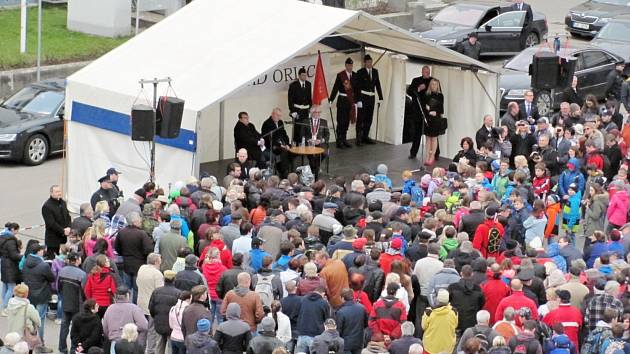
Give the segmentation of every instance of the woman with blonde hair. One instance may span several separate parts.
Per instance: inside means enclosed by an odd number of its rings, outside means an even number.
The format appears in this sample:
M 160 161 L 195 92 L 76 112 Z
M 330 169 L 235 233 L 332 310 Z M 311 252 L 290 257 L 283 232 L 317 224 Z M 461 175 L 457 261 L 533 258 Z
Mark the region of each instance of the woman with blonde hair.
M 83 246 L 84 251 L 87 257 L 94 255 L 94 247 L 96 243 L 99 239 L 103 239 L 107 242 L 108 246 L 107 255 L 110 259 L 114 257 L 113 248 L 111 243 L 111 239 L 106 235 L 106 231 L 107 227 L 106 222 L 102 219 L 96 219 L 93 224 L 91 228 L 90 226 L 82 236 L 84 245 Z
M 104 200 L 103 200 L 101 201 L 100 201 L 95 204 L 94 213 L 94 220 L 96 220 L 101 219 L 105 221 L 106 225 L 106 227 L 108 227 L 111 220 L 109 213 L 110 213 L 110 208 L 108 202 Z
M 123 326 L 120 340 L 116 342 L 114 349 L 116 354 L 143 354 L 144 350 L 142 346 L 137 342 L 138 336 L 138 329 L 136 325 L 132 323 L 129 323 Z
M 38 312 L 28 299 L 29 291 L 29 287 L 23 283 L 22 283 L 15 286 L 13 290 L 13 297 L 9 299 L 6 311 L 8 316 L 7 321 L 7 333 L 15 332 L 22 335 L 26 329 L 37 336 L 37 331 L 41 325 L 40 317 Z M 30 345 L 29 349 L 33 349 Z
M 523 173 L 526 177 L 527 180 L 529 180 L 531 176 L 528 164 L 527 158 L 523 155 L 518 155 L 514 158 L 515 172 L 519 171 Z
M 430 166 L 434 164 L 435 160 L 435 156 L 438 146 L 438 137 L 444 134 L 446 128 L 442 124 L 442 115 L 444 112 L 444 97 L 442 93 L 439 80 L 433 78 L 429 83 L 429 84 L 425 94 L 421 99 L 424 116 L 426 120 L 426 124 L 424 128 L 424 134 L 427 138 L 426 142 L 427 156 L 425 163 L 425 165 Z

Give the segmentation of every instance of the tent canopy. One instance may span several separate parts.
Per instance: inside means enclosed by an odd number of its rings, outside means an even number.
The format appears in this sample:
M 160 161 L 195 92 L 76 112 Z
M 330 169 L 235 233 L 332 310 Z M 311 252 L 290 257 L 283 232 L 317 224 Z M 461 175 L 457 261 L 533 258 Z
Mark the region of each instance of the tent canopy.
M 364 12 L 339 9 L 293 0 L 214 0 L 210 1 L 194 1 L 177 12 L 94 62 L 70 77 L 71 81 L 126 95 L 136 96 L 139 89 L 138 78 L 171 77 L 177 95 L 186 99 L 186 110 L 199 111 L 225 98 L 275 66 L 290 59 L 330 35 L 343 37 L 374 47 L 385 48 L 391 51 L 432 61 L 495 72 L 487 65 L 423 39 Z

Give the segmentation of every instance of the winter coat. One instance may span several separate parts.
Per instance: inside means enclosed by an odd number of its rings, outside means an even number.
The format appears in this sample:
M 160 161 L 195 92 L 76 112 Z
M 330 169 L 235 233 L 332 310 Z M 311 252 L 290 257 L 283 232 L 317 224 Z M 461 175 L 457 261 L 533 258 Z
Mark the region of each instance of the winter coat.
M 558 183 L 558 194 L 561 198 L 568 194 L 568 189 L 570 184 L 574 183 L 578 186 L 578 190 L 583 196 L 585 187 L 585 181 L 584 177 L 580 171 L 580 164 L 579 160 L 575 158 L 571 158 L 568 162 L 574 165 L 575 169 L 571 170 L 567 169 L 568 170 L 563 171 L 559 178 Z
M 190 291 L 195 285 L 204 285 L 204 278 L 198 271 L 196 267 L 187 267 L 182 271 L 178 272 L 175 277 L 174 286 L 180 290 L 185 291 L 183 290 Z
M 402 336 L 402 337 L 391 342 L 389 349 L 389 353 L 394 354 L 408 354 L 410 346 L 414 344 L 422 344 L 421 340 L 413 336 Z
M 216 341 L 212 337 L 209 333 L 196 332 L 186 337 L 185 342 L 186 352 L 192 354 L 222 354 Z
M 342 261 L 329 259 L 319 274 L 325 280 L 328 288 L 327 294 L 328 300 L 333 308 L 338 308 L 343 302 L 340 295 L 342 290 L 349 287 L 348 278 L 348 273 Z
M 545 230 L 544 234 L 545 238 L 549 238 L 552 234 L 560 232 L 560 226 L 562 222 L 562 207 L 561 203 L 555 203 L 553 204 L 547 204 L 546 213 L 548 220 Z
M 312 292 L 302 298 L 302 302 L 300 308 L 300 312 L 298 316 L 297 327 L 297 331 L 300 335 L 314 337 L 320 334 L 324 331 L 324 321 L 330 317 L 330 308 L 328 303 L 319 293 Z
M 252 331 L 256 331 L 256 324 L 262 320 L 264 314 L 262 302 L 259 295 L 246 288 L 237 287 L 225 294 L 221 307 L 221 314 L 225 316 L 227 308 L 230 303 L 236 303 L 240 305 L 241 313 L 241 319 L 249 324 Z
M 187 247 L 186 239 L 177 233 L 169 232 L 160 237 L 159 241 L 156 245 L 155 248 L 159 250 L 162 260 L 160 267 L 161 271 L 171 269 L 177 258 L 177 255 L 180 249 Z
M 111 341 L 118 340 L 121 338 L 122 328 L 125 324 L 134 323 L 138 328 L 139 337 L 138 338 L 138 342 L 142 343 L 145 339 L 148 328 L 148 322 L 142 310 L 136 305 L 129 302 L 118 301 L 108 307 L 102 320 L 104 336 Z
M 473 243 L 473 247 L 481 253 L 482 257 L 487 258 L 492 257 L 496 257 L 501 253 L 497 252 L 491 254 L 488 249 L 489 243 L 489 233 L 492 228 L 496 227 L 498 230 L 502 238 L 505 236 L 505 231 L 502 224 L 497 221 L 490 219 L 486 219 L 483 223 L 479 225 L 474 233 Z
M 122 339 L 117 341 L 114 348 L 116 354 L 143 354 L 144 352 L 143 346 L 139 344 L 137 340 L 131 342 L 126 339 Z
M 460 352 L 462 350 L 462 346 L 471 338 L 476 337 L 480 334 L 485 336 L 490 348 L 495 337 L 499 335 L 497 332 L 490 327 L 486 325 L 481 325 L 477 324 L 470 327 L 464 330 L 460 339 L 457 346 L 457 352 Z
M 264 257 L 267 256 L 271 256 L 270 254 L 259 248 L 254 248 L 249 251 L 249 257 L 251 269 L 252 267 L 255 272 L 258 272 L 262 267 L 262 262 Z
M 535 335 L 531 333 L 526 332 L 522 332 L 515 336 L 510 339 L 508 345 L 512 349 L 513 353 L 518 345 L 524 345 L 526 349 L 526 354 L 542 354 L 542 348 Z
M 462 217 L 459 229 L 460 232 L 465 232 L 471 237 L 474 235 L 479 225 L 485 222 L 485 215 L 483 211 L 474 209 L 476 210 L 470 210 L 469 214 Z
M 369 300 L 373 303 L 377 301 L 380 297 L 380 294 L 384 286 L 385 275 L 382 269 L 376 265 L 369 262 L 359 268 L 359 270 L 364 276 L 364 283 L 363 290 L 367 293 Z
M 547 222 L 547 217 L 543 215 L 542 217 L 538 218 L 531 214 L 527 219 L 524 220 L 523 225 L 525 229 L 525 244 L 529 245 L 530 242 L 536 238 L 540 238 L 541 242 L 544 237 L 544 232 Z
M 344 342 L 344 350 L 349 351 L 359 350 L 363 348 L 364 329 L 368 322 L 368 315 L 363 306 L 352 301 L 346 301 L 337 311 L 335 315 L 336 317 L 337 329 Z
M 181 328 L 183 337 L 186 338 L 187 336 L 197 332 L 197 321 L 203 318 L 213 321 L 210 312 L 207 307 L 203 304 L 199 302 L 193 302 L 185 308 L 182 315 L 181 324 Z
M 71 226 L 71 220 L 66 203 L 63 199 L 56 200 L 51 197 L 43 204 L 41 212 L 45 223 L 45 244 L 49 247 L 59 247 L 61 244 L 66 242 L 67 238 L 64 234 L 64 229 Z
M 627 189 L 622 189 L 612 195 L 609 206 L 608 207 L 607 216 L 609 223 L 616 226 L 620 226 L 624 225 L 627 221 L 627 217 L 630 204 L 630 197 Z
M 254 337 L 249 343 L 246 353 L 249 354 L 271 354 L 275 348 L 284 347 L 284 344 L 280 340 L 276 338 L 275 332 L 260 332 L 258 336 Z
M 137 297 L 137 305 L 144 311 L 145 315 L 149 315 L 149 302 L 152 292 L 160 287 L 164 286 L 164 277 L 161 271 L 153 265 L 145 264 L 140 267 L 136 280 L 138 290 Z
M 381 333 L 390 336 L 390 338 L 395 339 L 402 337 L 401 328 L 401 323 L 407 320 L 407 312 L 404 304 L 394 296 L 388 296 L 380 299 L 374 304 L 373 309 L 370 315 L 368 324 L 373 333 Z
M 228 269 L 218 260 L 213 260 L 209 263 L 205 263 L 202 267 L 202 271 L 203 275 L 206 280 L 208 287 L 209 296 L 211 300 L 216 300 L 220 298 L 217 294 L 216 287 L 218 283 L 223 272 L 224 272 Z
M 609 202 L 608 193 L 598 194 L 593 197 L 589 207 L 584 209 L 584 233 L 587 237 L 593 234 L 596 230 L 604 231 L 604 224 L 606 212 L 609 207 Z
M 439 256 L 440 260 L 445 260 L 450 252 L 456 249 L 459 245 L 457 239 L 451 238 L 452 239 L 447 238 L 442 241 L 442 244 L 440 248 Z
M 87 299 L 93 298 L 99 306 L 108 306 L 112 304 L 113 297 L 116 292 L 117 285 L 112 274 L 108 268 L 103 268 L 101 272 L 91 274 L 87 279 L 85 287 L 85 294 Z
M 449 285 L 448 290 L 450 297 L 450 304 L 457 310 L 458 316 L 458 329 L 463 330 L 473 326 L 477 323 L 476 318 L 477 312 L 483 308 L 485 302 L 484 295 L 480 286 L 475 284 L 471 279 L 461 279 L 456 283 Z
M 155 331 L 160 335 L 169 336 L 171 332 L 171 329 L 169 325 L 169 313 L 171 308 L 177 304 L 179 295 L 180 295 L 181 291 L 174 287 L 172 283 L 168 282 L 162 287 L 155 289 L 151 295 L 149 303 L 149 311 L 152 318 L 153 318 Z
M 40 257 L 37 255 L 31 254 L 27 256 L 22 274 L 24 283 L 29 287 L 29 292 L 28 297 L 31 303 L 35 306 L 41 304 L 47 304 L 51 298 L 52 294 L 52 284 L 55 280 L 50 266 Z
M 241 308 L 236 304 L 231 304 L 227 307 L 226 314 L 226 320 L 219 325 L 214 336 L 217 343 L 224 354 L 240 354 L 247 350 L 247 348 L 252 337 L 249 326 L 246 322 L 240 319 L 241 315 Z
M 182 318 L 184 311 L 189 304 L 187 301 L 178 300 L 176 304 L 169 310 L 168 318 L 169 326 L 171 329 L 171 333 L 170 337 L 171 341 L 184 342 L 184 337 L 182 331 Z
M 547 246 L 547 255 L 552 259 L 554 263 L 557 267 L 560 270 L 564 273 L 567 273 L 568 271 L 567 263 L 565 258 L 561 255 L 560 254 L 560 248 L 558 244 L 559 243 L 552 243 Z
M 423 340 L 424 351 L 429 354 L 452 353 L 456 344 L 456 336 L 455 334 L 458 323 L 458 315 L 452 308 L 450 304 L 430 310 L 427 310 L 422 316 L 421 324 L 424 331 Z
M 1 259 L 0 264 L 0 279 L 5 283 L 19 283 L 21 279 L 21 273 L 18 267 L 22 256 L 18 247 L 17 237 L 7 232 L 6 234 L 0 236 L 0 255 Z
M 295 294 L 289 294 L 280 300 L 282 308 L 282 312 L 288 316 L 290 321 L 292 333 L 292 338 L 297 339 L 298 335 L 297 328 L 299 315 L 301 309 L 302 297 Z M 229 313 L 229 307 L 228 310 Z
M 246 272 L 246 270 L 239 266 L 238 267 L 234 267 L 223 272 L 216 287 L 216 291 L 219 298 L 223 298 L 227 292 L 235 288 L 238 284 L 237 279 L 239 273 Z
M 70 335 L 72 347 L 76 347 L 80 344 L 86 350 L 94 346 L 100 346 L 102 342 L 103 332 L 101 320 L 96 313 L 87 313 L 83 312 L 75 315 L 72 319 L 72 323 Z
M 40 327 L 41 323 L 38 311 L 29 301 L 30 300 L 23 298 L 13 297 L 9 299 L 6 309 L 8 316 L 6 321 L 7 323 L 7 333 L 15 332 L 22 335 L 24 331 L 25 316 L 26 314 L 26 325 L 28 329 L 32 331 Z
M 131 225 L 124 228 L 119 231 L 115 241 L 114 247 L 116 251 L 123 259 L 123 269 L 125 273 L 137 275 L 140 267 L 141 266 L 146 263 L 147 256 L 154 250 L 153 241 L 145 231 L 137 227 Z
M 440 289 L 447 289 L 451 284 L 456 283 L 460 280 L 460 276 L 456 270 L 452 268 L 443 268 L 433 276 L 429 283 L 428 288 L 428 296 L 429 304 L 433 307 L 438 306 L 436 298 L 437 294 Z
M 341 354 L 348 351 L 348 347 L 345 347 L 345 342 L 344 338 L 342 338 L 337 330 L 326 330 L 321 334 L 315 337 L 312 342 L 311 351 L 312 354 L 328 354 L 332 353 L 337 354 Z M 362 346 L 358 348 L 359 351 L 362 347 Z
M 602 241 L 598 241 L 590 244 L 585 250 L 584 255 L 584 259 L 588 268 L 592 268 L 596 259 L 600 257 L 604 253 L 608 251 L 608 244 Z
M 543 320 L 545 324 L 552 328 L 557 323 L 562 323 L 564 326 L 564 332 L 575 346 L 579 348 L 579 340 L 578 342 L 579 333 L 583 323 L 583 317 L 581 311 L 577 308 L 574 307 L 569 304 L 563 304 L 561 303 L 558 308 L 551 311 L 545 316 Z
M 529 309 L 531 313 L 531 318 L 538 318 L 538 313 L 536 303 L 531 299 L 526 296 L 523 291 L 513 291 L 511 295 L 501 299 L 497 308 L 494 315 L 495 321 L 503 319 L 503 313 L 507 307 L 511 307 L 518 311 L 520 309 L 524 307 Z
M 58 273 L 58 292 L 63 298 L 62 306 L 64 312 L 76 313 L 80 312 L 83 303 L 86 297 L 84 296 L 83 285 L 86 281 L 86 273 L 81 269 L 73 265 L 67 265 Z

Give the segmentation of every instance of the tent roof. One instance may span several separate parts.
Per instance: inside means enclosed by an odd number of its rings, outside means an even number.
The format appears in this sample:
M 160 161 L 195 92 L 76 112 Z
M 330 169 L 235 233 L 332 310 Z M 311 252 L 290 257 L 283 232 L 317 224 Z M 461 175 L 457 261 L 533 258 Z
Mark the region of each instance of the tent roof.
M 485 64 L 430 42 L 366 13 L 329 7 L 293 0 L 214 0 L 210 1 L 194 1 L 154 26 L 98 59 L 69 78 L 69 83 L 76 82 L 113 92 L 136 96 L 139 90 L 138 79 L 171 77 L 177 95 L 185 99 L 187 109 L 199 111 L 235 92 L 240 88 L 254 81 L 259 75 L 292 58 L 327 37 L 342 36 L 350 40 L 412 56 L 449 64 L 495 72 Z

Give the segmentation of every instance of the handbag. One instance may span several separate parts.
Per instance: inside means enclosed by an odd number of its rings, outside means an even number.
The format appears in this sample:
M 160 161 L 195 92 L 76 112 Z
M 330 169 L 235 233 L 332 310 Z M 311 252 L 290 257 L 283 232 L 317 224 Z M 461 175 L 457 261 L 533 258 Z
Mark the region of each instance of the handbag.
M 447 118 L 443 117 L 439 117 L 437 122 L 438 130 L 440 134 L 444 134 L 444 133 L 448 128 L 448 122 Z
M 37 332 L 37 329 L 35 329 L 34 333 L 30 331 L 28 327 L 27 326 L 27 309 L 29 305 L 27 304 L 24 308 L 24 320 L 23 327 L 24 325 L 23 334 L 23 340 L 27 343 L 30 350 L 33 350 L 34 348 L 42 345 L 42 342 Z

